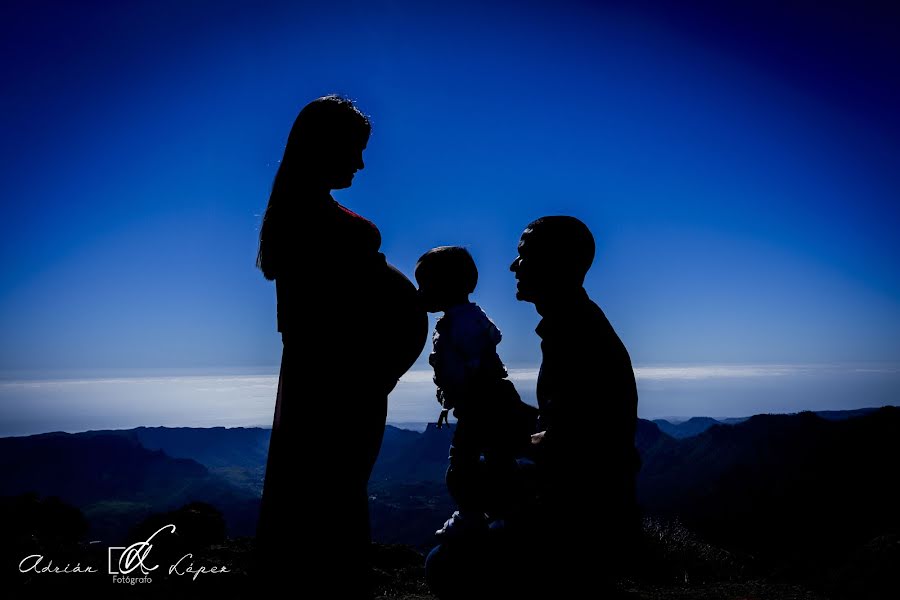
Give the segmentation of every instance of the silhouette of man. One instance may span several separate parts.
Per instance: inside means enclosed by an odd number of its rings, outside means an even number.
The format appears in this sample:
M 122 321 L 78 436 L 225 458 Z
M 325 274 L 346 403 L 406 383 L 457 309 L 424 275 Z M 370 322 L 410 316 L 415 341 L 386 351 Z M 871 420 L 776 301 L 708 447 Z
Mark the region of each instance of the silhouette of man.
M 539 499 L 535 545 L 543 568 L 543 587 L 555 597 L 578 597 L 586 590 L 611 590 L 613 578 L 635 541 L 639 525 L 635 496 L 635 477 L 640 462 L 634 445 L 637 405 L 637 392 L 629 354 L 601 309 L 588 296 L 582 284 L 594 258 L 595 244 L 591 232 L 579 219 L 566 216 L 547 216 L 530 223 L 521 236 L 517 256 L 510 266 L 517 280 L 517 300 L 533 303 L 542 318 L 535 332 L 541 337 L 542 360 L 536 391 L 540 411 L 538 431 L 532 441 L 539 482 Z

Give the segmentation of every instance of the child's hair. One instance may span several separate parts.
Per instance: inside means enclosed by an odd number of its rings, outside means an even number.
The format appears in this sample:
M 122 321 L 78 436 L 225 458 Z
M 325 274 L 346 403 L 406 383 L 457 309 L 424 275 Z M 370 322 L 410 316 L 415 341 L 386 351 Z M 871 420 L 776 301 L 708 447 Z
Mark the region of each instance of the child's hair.
M 441 246 L 429 250 L 418 259 L 416 270 L 423 270 L 440 277 L 442 287 L 449 290 L 462 291 L 467 294 L 473 293 L 478 281 L 478 272 L 474 260 L 467 250 L 460 246 Z

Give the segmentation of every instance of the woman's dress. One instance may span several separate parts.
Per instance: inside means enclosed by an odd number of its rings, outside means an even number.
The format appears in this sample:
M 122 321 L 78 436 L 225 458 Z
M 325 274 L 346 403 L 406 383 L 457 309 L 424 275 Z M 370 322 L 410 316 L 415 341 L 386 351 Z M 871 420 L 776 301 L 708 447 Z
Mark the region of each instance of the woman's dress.
M 368 593 L 368 554 L 370 545 L 367 482 L 381 446 L 387 410 L 387 395 L 422 350 L 427 336 L 427 316 L 417 303 L 414 286 L 401 273 L 389 265 L 380 251 L 381 236 L 374 224 L 329 199 L 303 203 L 304 211 L 281 219 L 286 228 L 278 256 L 285 257 L 276 277 L 278 328 L 282 335 L 283 351 L 257 538 L 259 562 L 258 570 L 268 583 L 317 581 L 333 587 L 335 597 L 365 597 Z

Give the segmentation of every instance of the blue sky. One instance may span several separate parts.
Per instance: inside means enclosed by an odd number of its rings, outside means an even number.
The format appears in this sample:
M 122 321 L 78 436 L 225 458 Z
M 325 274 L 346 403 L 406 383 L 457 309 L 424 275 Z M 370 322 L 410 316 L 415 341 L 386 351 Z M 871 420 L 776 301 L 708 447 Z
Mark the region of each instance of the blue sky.
M 813 11 L 801 3 L 548 3 L 448 3 L 437 9 L 399 0 L 392 2 L 342 2 L 314 8 L 296 3 L 206 2 L 9 2 L 0 17 L 4 88 L 0 101 L 0 190 L 5 218 L 0 221 L 0 368 L 10 371 L 275 366 L 280 358 L 273 288 L 253 267 L 259 222 L 291 122 L 305 102 L 332 91 L 351 95 L 374 122 L 364 170 L 336 198 L 380 226 L 386 257 L 409 275 L 419 254 L 438 244 L 466 244 L 478 262 L 481 278 L 475 297 L 505 334 L 500 355 L 511 365 L 533 366 L 540 360 L 534 307 L 514 301 L 514 281 L 507 269 L 524 225 L 542 214 L 574 214 L 593 228 L 599 253 L 586 285 L 617 329 L 636 364 L 899 362 L 900 354 L 900 114 L 900 52 L 895 17 L 861 3 Z

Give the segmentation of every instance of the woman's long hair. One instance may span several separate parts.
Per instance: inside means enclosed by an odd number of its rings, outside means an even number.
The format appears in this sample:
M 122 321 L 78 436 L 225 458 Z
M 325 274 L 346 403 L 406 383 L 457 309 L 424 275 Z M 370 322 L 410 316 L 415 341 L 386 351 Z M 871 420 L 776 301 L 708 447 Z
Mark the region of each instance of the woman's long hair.
M 368 139 L 371 131 L 371 123 L 349 98 L 336 95 L 328 95 L 312 101 L 301 110 L 291 129 L 282 160 L 275 176 L 267 207 L 262 220 L 256 264 L 267 280 L 274 280 L 279 273 L 281 260 L 285 259 L 281 244 L 290 215 L 297 208 L 294 204 L 303 200 L 299 196 L 304 189 L 313 189 L 322 169 L 323 161 L 328 159 L 334 149 L 350 142 Z

